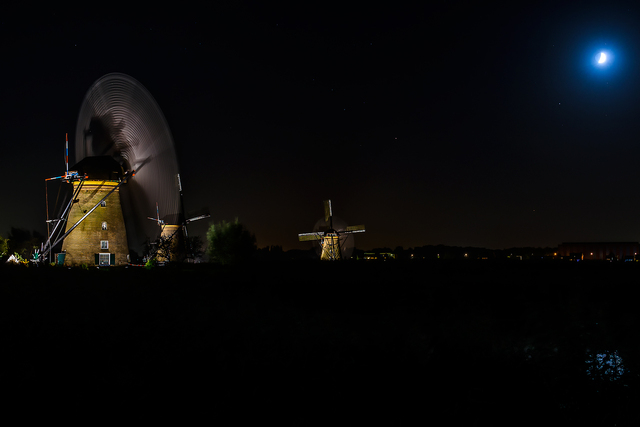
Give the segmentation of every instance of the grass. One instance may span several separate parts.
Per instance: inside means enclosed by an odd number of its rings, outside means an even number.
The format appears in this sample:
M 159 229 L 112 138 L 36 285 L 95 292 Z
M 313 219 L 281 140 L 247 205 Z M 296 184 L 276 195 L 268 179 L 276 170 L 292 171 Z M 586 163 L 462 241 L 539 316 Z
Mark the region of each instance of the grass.
M 634 402 L 639 398 L 640 348 L 637 343 L 640 329 L 634 294 L 640 272 L 637 265 L 497 263 L 301 263 L 225 268 L 205 265 L 144 269 L 0 268 L 0 305 L 1 351 L 0 382 L 11 397 L 6 406 L 28 418 L 99 420 L 179 421 L 233 419 L 237 422 L 273 419 L 283 425 L 341 423 L 411 424 L 417 419 L 427 423 L 445 415 L 449 423 L 523 425 L 553 419 L 571 423 L 606 425 L 637 422 Z M 600 369 L 597 375 L 587 375 L 587 354 L 616 350 L 624 362 L 625 374 L 617 379 Z

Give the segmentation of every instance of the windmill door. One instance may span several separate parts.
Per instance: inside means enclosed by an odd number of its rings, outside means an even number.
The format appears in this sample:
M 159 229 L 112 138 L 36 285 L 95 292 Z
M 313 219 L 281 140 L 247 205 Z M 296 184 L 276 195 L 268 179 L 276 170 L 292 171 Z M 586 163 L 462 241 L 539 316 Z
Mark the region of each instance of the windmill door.
M 99 256 L 99 265 L 102 266 L 109 266 L 110 264 L 110 254 L 108 253 L 100 253 Z

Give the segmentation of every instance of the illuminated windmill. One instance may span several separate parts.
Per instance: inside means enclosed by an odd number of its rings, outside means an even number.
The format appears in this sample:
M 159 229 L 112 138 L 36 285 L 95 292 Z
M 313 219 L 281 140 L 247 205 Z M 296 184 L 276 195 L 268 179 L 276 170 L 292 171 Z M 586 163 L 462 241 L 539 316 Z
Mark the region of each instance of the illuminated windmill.
M 47 202 L 47 225 L 54 224 L 53 230 L 49 230 L 47 241 L 43 248 L 42 259 L 46 258 L 57 244 L 64 240 L 62 249 L 65 254 L 69 251 L 69 256 L 56 260 L 60 263 L 108 265 L 123 264 L 127 263 L 129 253 L 125 228 L 119 194 L 119 188 L 135 175 L 134 171 L 124 171 L 121 165 L 109 156 L 98 156 L 85 158 L 75 166 L 75 171 L 68 171 L 68 140 L 67 140 L 65 161 L 67 169 L 65 175 L 46 179 L 44 183 L 54 180 L 60 180 L 64 183 L 73 185 L 73 193 L 59 219 L 48 220 L 49 207 Z M 73 236 L 69 236 L 73 230 L 78 230 Z
M 71 203 L 62 249 L 65 254 L 65 264 L 76 265 L 82 264 L 107 266 L 112 265 L 126 265 L 129 260 L 129 251 L 125 224 L 120 197 L 120 189 L 135 172 L 131 171 L 125 172 L 121 165 L 110 156 L 87 157 L 75 165 L 78 173 L 86 177 L 80 181 L 73 182 L 75 198 Z
M 157 201 L 160 211 L 164 212 L 167 226 L 182 224 L 183 213 L 180 199 L 178 163 L 171 133 L 160 108 L 145 87 L 132 77 L 117 72 L 100 77 L 90 88 L 81 106 L 76 131 L 75 152 L 77 176 L 68 171 L 63 177 L 55 177 L 73 185 L 73 197 L 56 223 L 55 234 L 50 232 L 45 255 L 63 239 L 64 264 L 117 265 L 126 263 L 130 249 L 141 251 L 149 237 L 155 236 L 158 230 L 145 219 L 150 201 Z M 65 228 L 64 223 L 67 227 L 64 235 L 57 237 Z M 135 176 L 127 185 L 122 185 Z
M 319 244 L 321 260 L 338 260 L 348 257 L 353 248 L 353 234 L 365 232 L 365 225 L 347 226 L 337 217 L 334 222 L 331 200 L 324 200 L 325 215 L 323 219 L 319 220 L 314 227 L 314 231 L 309 233 L 302 233 L 298 235 L 300 241 L 313 241 Z
M 165 220 L 160 217 L 158 204 L 156 201 L 156 217 L 148 217 L 146 218 L 157 223 L 161 230 L 160 237 L 157 243 L 161 243 L 166 246 L 167 251 L 164 252 L 167 255 L 172 252 L 177 252 L 182 249 L 191 250 L 191 247 L 185 247 L 182 237 L 188 242 L 188 236 L 187 225 L 198 220 L 207 218 L 211 215 L 205 214 L 187 219 L 173 218 L 173 220 L 169 220 L 170 224 L 167 224 Z M 163 255 L 159 254 L 159 250 L 156 254 L 159 261 L 169 261 Z M 182 188 L 179 173 L 178 176 L 178 180 L 180 188 L 180 195 L 182 200 Z M 183 233 L 178 233 L 181 229 Z

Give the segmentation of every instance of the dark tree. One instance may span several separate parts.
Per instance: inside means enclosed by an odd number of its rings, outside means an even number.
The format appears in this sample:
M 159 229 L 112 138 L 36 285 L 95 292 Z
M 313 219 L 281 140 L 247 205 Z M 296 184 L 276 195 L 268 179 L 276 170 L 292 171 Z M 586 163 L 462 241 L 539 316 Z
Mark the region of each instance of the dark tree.
M 239 264 L 251 260 L 254 256 L 257 250 L 255 234 L 250 233 L 237 219 L 232 223 L 224 221 L 217 224 L 212 224 L 207 232 L 207 239 L 209 244 L 208 253 L 211 261 L 225 265 Z
M 40 248 L 41 243 L 43 243 L 45 239 L 43 235 L 36 231 L 32 233 L 29 230 L 13 227 L 12 226 L 7 239 L 9 247 L 9 254 L 17 253 L 26 259 L 29 259 L 34 249 Z
M 9 241 L 1 236 L 0 237 L 0 257 L 2 257 L 8 254 L 9 248 Z
M 200 258 L 204 255 L 204 243 L 202 237 L 196 235 L 194 236 L 189 236 L 186 240 L 186 259 L 194 262 Z

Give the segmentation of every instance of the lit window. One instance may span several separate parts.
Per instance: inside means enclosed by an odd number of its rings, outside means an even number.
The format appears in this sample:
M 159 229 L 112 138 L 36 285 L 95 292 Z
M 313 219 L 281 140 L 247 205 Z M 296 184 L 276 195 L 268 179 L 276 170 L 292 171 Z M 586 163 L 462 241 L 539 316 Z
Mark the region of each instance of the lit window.
M 106 250 L 104 249 L 108 249 L 108 241 L 106 240 L 102 240 L 101 243 L 101 249 Z
M 105 221 L 103 222 L 102 223 L 102 230 L 107 230 L 107 222 Z
M 100 206 L 102 207 L 106 207 L 106 200 L 105 202 L 104 200 L 100 202 Z

